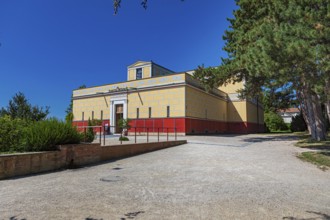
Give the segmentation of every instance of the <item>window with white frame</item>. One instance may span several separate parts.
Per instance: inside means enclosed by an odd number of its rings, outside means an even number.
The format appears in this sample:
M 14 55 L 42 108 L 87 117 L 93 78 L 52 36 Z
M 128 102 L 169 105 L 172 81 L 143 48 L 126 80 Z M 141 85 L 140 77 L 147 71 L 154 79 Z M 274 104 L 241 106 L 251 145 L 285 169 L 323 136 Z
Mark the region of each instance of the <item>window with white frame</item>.
M 142 68 L 137 68 L 136 71 L 136 79 L 142 79 Z

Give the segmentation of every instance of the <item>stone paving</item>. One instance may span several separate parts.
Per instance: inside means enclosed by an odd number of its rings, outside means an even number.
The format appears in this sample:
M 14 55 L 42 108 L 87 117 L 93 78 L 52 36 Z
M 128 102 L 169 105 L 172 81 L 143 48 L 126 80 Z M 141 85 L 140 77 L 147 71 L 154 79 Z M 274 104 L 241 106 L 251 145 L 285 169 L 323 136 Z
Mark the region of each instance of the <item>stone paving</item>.
M 85 220 L 116 219 L 120 220 L 139 219 L 289 219 L 293 220 L 312 219 L 330 219 L 330 171 L 322 171 L 313 165 L 299 160 L 295 155 L 304 150 L 293 146 L 296 139 L 292 136 L 244 135 L 223 135 L 219 136 L 187 136 L 188 144 L 137 156 L 88 167 L 0 181 L 0 219 L 26 220 L 35 219 L 81 219 Z

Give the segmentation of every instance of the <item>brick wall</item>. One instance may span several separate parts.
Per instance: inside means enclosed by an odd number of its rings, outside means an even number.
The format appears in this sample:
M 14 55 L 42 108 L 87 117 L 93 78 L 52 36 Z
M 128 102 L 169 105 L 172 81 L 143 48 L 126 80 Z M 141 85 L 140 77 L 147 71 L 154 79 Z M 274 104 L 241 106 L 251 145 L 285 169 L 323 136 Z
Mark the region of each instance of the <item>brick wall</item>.
M 0 180 L 3 179 L 18 176 L 26 175 L 67 168 L 71 166 L 81 166 L 95 163 L 108 160 L 122 158 L 136 155 L 157 150 L 175 146 L 187 143 L 186 141 L 171 141 L 167 142 L 149 143 L 115 145 L 113 146 L 101 146 L 98 144 L 63 145 L 58 147 L 59 151 L 28 153 L 16 154 L 0 155 Z

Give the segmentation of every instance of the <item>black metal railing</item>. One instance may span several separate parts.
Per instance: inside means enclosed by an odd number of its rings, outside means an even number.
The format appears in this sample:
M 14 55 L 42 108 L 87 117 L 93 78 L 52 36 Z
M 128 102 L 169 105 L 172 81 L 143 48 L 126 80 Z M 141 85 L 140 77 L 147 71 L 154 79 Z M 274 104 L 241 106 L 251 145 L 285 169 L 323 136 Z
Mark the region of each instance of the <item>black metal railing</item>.
M 94 132 L 96 138 L 100 144 L 106 145 L 106 141 L 108 138 L 111 146 L 111 138 L 113 138 L 113 142 L 117 145 L 119 141 L 123 145 L 123 137 L 134 138 L 134 143 L 152 142 L 169 141 L 172 139 L 177 140 L 178 133 L 177 132 L 177 128 L 173 127 L 132 127 L 125 129 L 114 126 L 81 126 L 77 127 L 79 131 L 84 133 L 84 140 L 86 140 L 87 134 L 87 129 L 92 128 Z M 119 140 L 115 142 L 115 138 L 119 138 Z

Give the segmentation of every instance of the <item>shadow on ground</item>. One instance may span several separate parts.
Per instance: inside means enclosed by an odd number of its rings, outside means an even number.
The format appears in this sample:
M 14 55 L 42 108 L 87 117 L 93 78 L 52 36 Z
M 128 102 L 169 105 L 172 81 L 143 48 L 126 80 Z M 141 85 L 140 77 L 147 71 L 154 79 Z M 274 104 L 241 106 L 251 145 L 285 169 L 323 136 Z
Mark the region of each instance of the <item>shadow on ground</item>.
M 242 141 L 247 142 L 257 143 L 261 142 L 272 141 L 294 141 L 299 140 L 299 137 L 291 135 L 278 135 L 276 136 L 255 137 L 250 137 L 242 139 Z
M 317 215 L 316 217 L 302 218 L 298 218 L 290 216 L 283 217 L 282 219 L 285 220 L 330 220 L 330 215 L 328 214 L 323 213 L 319 212 L 309 211 L 305 211 L 308 213 Z
M 324 145 L 326 144 L 322 145 L 312 145 L 312 144 L 308 146 L 302 146 L 300 147 L 304 149 L 319 150 L 323 150 L 330 151 L 330 145 Z
M 18 218 L 17 216 L 13 216 L 8 219 L 10 220 L 28 220 L 25 218 Z

